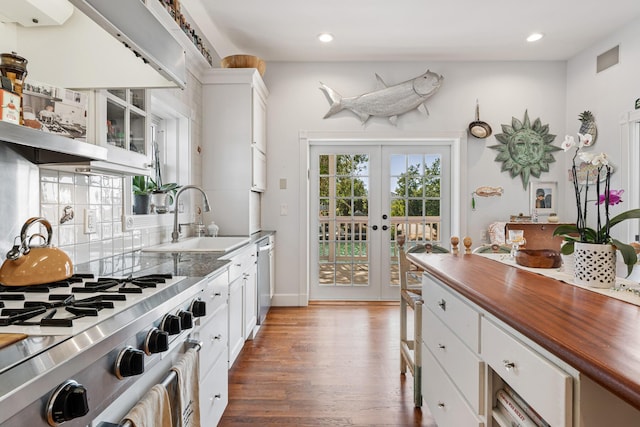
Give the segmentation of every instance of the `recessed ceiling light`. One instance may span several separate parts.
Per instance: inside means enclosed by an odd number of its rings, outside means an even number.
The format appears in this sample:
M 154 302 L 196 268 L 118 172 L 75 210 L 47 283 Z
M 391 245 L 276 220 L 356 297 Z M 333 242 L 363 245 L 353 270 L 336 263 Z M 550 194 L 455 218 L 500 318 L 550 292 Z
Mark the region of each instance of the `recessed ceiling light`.
M 324 43 L 326 43 L 331 42 L 334 38 L 332 34 L 328 33 L 322 33 L 318 35 L 318 40 Z
M 542 33 L 533 33 L 529 35 L 526 40 L 529 42 L 534 42 L 539 40 L 544 37 Z

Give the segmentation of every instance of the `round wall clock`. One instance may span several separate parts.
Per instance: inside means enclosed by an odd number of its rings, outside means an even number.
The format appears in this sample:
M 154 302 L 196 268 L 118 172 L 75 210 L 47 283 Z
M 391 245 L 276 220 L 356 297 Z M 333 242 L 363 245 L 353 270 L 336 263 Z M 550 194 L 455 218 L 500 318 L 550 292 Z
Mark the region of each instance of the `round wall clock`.
M 556 135 L 550 134 L 548 125 L 543 125 L 538 117 L 533 123 L 531 123 L 526 110 L 522 122 L 513 116 L 511 125 L 502 125 L 502 133 L 495 135 L 496 140 L 501 144 L 488 147 L 499 151 L 494 161 L 502 163 L 501 171 L 509 171 L 511 178 L 520 176 L 525 190 L 527 189 L 530 176 L 539 178 L 542 172 L 549 172 L 549 164 L 555 161 L 552 153 L 561 149 L 550 144 L 555 140 Z

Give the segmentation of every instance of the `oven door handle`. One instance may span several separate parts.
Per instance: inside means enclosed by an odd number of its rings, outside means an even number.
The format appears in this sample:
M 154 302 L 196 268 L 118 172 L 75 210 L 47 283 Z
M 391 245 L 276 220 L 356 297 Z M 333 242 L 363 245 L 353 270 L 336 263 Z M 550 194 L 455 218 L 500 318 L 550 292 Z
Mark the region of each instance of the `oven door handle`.
M 117 424 L 105 422 L 101 422 L 97 427 L 133 427 L 133 423 L 126 419 L 123 423 Z M 166 389 L 177 377 L 177 374 L 175 370 L 172 369 L 163 380 L 161 383 Z M 185 345 L 189 346 L 199 352 L 203 346 L 203 342 L 195 339 L 188 339 L 185 341 Z

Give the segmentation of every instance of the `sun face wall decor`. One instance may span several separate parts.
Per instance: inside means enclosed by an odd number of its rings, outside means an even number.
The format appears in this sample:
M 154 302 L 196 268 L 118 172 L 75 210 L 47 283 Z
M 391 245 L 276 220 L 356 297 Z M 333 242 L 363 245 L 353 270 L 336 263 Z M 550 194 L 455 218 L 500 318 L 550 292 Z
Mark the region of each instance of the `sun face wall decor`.
M 549 164 L 555 161 L 552 152 L 560 150 L 560 147 L 551 145 L 557 135 L 549 134 L 549 125 L 543 125 L 538 117 L 531 123 L 526 110 L 522 122 L 513 116 L 511 125 L 501 125 L 503 133 L 494 135 L 500 144 L 488 147 L 499 151 L 494 161 L 502 163 L 501 172 L 509 171 L 511 178 L 521 176 L 523 188 L 527 189 L 530 176 L 539 178 L 542 172 L 549 172 Z

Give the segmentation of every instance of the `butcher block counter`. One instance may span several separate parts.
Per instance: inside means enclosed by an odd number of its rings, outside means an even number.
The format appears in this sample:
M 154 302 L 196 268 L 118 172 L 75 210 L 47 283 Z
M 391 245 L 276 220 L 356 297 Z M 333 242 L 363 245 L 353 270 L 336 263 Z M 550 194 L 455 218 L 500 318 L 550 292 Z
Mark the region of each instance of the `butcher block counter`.
M 518 342 L 567 373 L 566 412 L 561 414 L 560 422 L 551 425 L 596 426 L 601 422 L 611 421 L 622 413 L 621 421 L 615 420 L 615 425 L 640 425 L 640 317 L 640 308 L 636 305 L 515 267 L 475 254 L 406 254 L 409 261 L 425 271 L 423 282 L 424 311 L 429 310 L 429 286 L 464 303 L 478 314 L 479 320 L 475 335 L 479 335 L 477 349 L 469 346 L 480 362 L 490 365 L 482 334 L 488 335 L 494 325 Z M 489 385 L 483 408 L 473 414 L 479 421 L 479 425 L 502 425 L 489 415 L 496 404 Z M 491 368 L 482 380 L 491 383 Z M 445 326 L 456 334 L 454 326 L 444 321 Z M 437 425 L 450 425 L 446 422 L 440 422 L 436 416 Z M 530 394 L 534 401 L 539 390 Z M 545 385 L 537 384 L 535 388 L 544 389 Z M 430 310 L 437 314 L 438 306 Z M 424 344 L 429 345 L 424 337 Z

